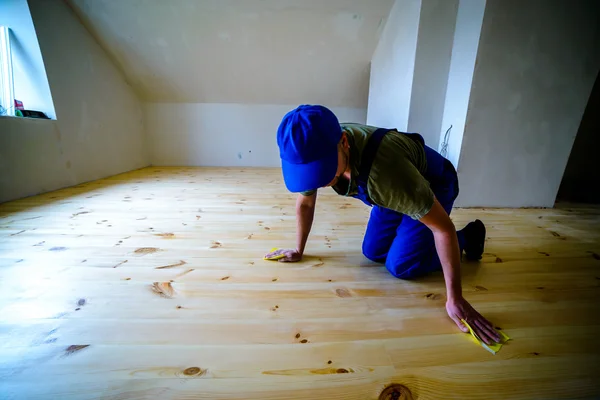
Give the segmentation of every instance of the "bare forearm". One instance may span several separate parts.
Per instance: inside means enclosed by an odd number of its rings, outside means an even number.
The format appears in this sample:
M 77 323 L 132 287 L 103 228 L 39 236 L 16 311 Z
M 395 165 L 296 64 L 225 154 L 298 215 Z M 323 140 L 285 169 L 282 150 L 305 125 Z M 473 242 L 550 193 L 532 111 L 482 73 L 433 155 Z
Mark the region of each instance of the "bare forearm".
M 314 217 L 314 213 L 315 209 L 314 204 L 310 205 L 305 203 L 302 198 L 299 197 L 297 201 L 296 208 L 297 232 L 297 239 L 296 244 L 298 253 L 302 254 L 304 253 L 305 247 L 311 228 Z
M 463 332 L 468 332 L 468 328 L 463 324 L 463 320 L 468 322 L 476 332 L 488 344 L 500 339 L 492 324 L 479 314 L 462 295 L 460 268 L 460 251 L 455 227 L 448 215 L 437 199 L 434 198 L 434 203 L 428 214 L 421 218 L 421 222 L 430 228 L 433 233 L 436 249 L 443 269 L 447 292 L 446 309 L 450 317 Z
M 453 226 L 451 230 L 439 231 L 434 233 L 435 244 L 440 261 L 442 265 L 447 292 L 448 300 L 462 298 L 462 292 L 460 268 L 460 252 L 456 232 Z

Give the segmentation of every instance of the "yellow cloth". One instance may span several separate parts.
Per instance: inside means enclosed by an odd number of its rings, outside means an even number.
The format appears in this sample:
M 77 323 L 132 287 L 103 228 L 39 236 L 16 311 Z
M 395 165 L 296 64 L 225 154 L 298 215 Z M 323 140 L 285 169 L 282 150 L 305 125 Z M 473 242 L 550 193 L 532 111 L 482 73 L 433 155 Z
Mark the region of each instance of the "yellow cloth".
M 282 254 L 275 255 L 271 257 L 266 257 L 268 256 L 263 257 L 264 260 L 271 260 L 273 261 L 285 258 L 285 254 L 281 253 Z M 271 253 L 275 251 L 280 249 L 277 248 L 273 248 L 268 252 Z
M 504 343 L 511 339 L 503 332 L 497 329 L 497 331 L 500 337 L 499 343 L 495 343 L 488 345 L 482 340 L 480 339 L 468 323 L 464 319 L 460 321 L 462 321 L 465 326 L 469 329 L 473 341 L 479 344 L 484 348 L 490 352 L 495 355 L 501 348 Z

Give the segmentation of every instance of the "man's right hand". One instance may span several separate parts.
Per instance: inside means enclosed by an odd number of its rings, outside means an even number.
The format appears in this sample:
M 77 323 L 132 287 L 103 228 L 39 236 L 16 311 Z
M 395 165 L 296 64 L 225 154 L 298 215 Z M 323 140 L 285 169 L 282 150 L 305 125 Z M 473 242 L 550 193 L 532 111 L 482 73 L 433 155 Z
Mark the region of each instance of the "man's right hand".
M 279 249 L 269 253 L 264 257 L 267 258 L 267 259 L 273 257 L 281 255 L 285 256 L 277 261 L 284 262 L 297 262 L 301 260 L 302 258 L 302 254 L 300 254 L 297 250 L 293 249 Z

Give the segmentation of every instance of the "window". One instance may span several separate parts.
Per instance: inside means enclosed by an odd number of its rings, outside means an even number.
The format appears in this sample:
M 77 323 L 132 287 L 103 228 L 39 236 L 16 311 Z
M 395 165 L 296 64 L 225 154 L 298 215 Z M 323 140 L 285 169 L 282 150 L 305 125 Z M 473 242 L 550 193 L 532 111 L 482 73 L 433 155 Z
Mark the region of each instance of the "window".
M 10 30 L 8 27 L 0 26 L 0 115 L 14 115 L 14 88 L 13 81 L 12 58 L 10 43 Z
M 53 101 L 39 42 L 27 0 L 0 0 L 0 106 L 4 107 L 2 114 L 15 117 L 40 118 L 56 119 Z

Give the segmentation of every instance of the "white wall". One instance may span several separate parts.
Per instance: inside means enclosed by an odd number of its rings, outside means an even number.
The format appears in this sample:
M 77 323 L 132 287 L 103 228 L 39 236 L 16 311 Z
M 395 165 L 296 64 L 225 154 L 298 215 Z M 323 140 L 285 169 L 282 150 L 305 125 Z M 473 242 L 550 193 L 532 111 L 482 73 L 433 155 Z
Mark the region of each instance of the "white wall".
M 484 13 L 486 0 L 460 0 L 456 22 L 456 26 L 453 40 L 452 53 L 446 92 L 442 123 L 440 129 L 440 142 L 439 149 L 441 149 L 445 134 L 448 128 L 452 127 L 448 135 L 448 141 L 446 157 L 458 168 L 461 148 L 471 89 L 472 82 Z
M 372 59 L 368 103 L 367 123 L 374 126 L 396 128 L 402 131 L 407 131 L 408 124 L 417 40 L 421 4 L 421 0 L 396 0 L 391 10 Z
M 55 111 L 43 61 L 35 30 L 26 0 L 1 0 L 0 5 L 0 26 L 8 26 L 11 30 L 11 44 L 13 63 L 13 71 L 15 99 L 22 101 L 25 109 L 41 111 L 51 118 L 55 118 Z
M 149 140 L 152 165 L 169 166 L 233 166 L 280 167 L 279 151 L 276 142 L 276 131 L 283 116 L 298 105 L 205 104 L 148 103 L 143 105 L 145 110 L 145 123 Z M 330 107 L 341 122 L 366 123 L 366 110 L 359 108 L 348 108 Z
M 53 96 L 58 120 L 54 121 L 6 117 L 0 118 L 0 202 L 18 198 L 101 178 L 148 165 L 148 159 L 145 150 L 141 104 L 118 70 L 64 2 L 60 0 L 29 0 L 30 7 Z
M 342 107 L 366 108 L 367 103 L 370 61 L 379 38 L 378 26 L 385 21 L 394 0 L 177 0 L 67 0 L 119 67 L 144 101 L 162 103 L 294 104 L 305 102 Z
M 277 127 L 284 114 L 299 104 L 323 104 L 337 112 L 341 120 L 366 123 L 370 61 L 394 0 L 243 0 L 196 1 L 133 0 L 127 1 L 101 0 L 65 0 L 125 75 L 144 103 L 151 163 L 155 165 L 280 166 L 275 137 Z
M 414 64 L 414 73 L 407 131 L 420 133 L 425 138 L 425 143 L 434 148 L 438 146 L 447 87 L 458 6 L 458 0 L 422 0 L 419 22 L 416 54 Z
M 600 64 L 597 1 L 568 2 L 561 0 L 528 1 L 506 0 L 487 0 L 461 154 L 459 177 L 461 184 L 461 194 L 457 206 L 500 206 L 504 207 L 537 206 L 553 206 L 566 163 Z

